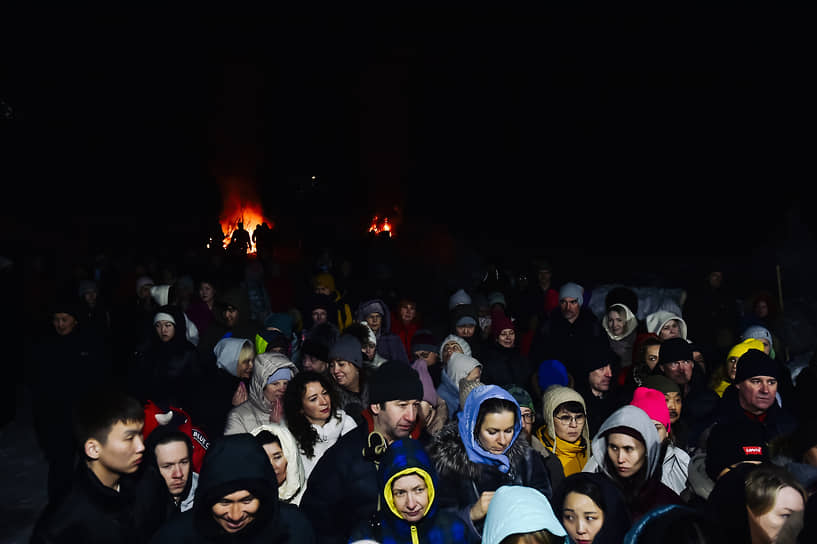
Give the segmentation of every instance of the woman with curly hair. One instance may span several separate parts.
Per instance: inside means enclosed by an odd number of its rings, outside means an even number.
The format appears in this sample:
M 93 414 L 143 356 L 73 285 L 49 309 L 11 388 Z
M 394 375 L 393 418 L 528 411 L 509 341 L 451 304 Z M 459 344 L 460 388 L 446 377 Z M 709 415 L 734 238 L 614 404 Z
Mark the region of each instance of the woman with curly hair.
M 332 380 L 324 374 L 312 371 L 302 371 L 294 376 L 284 393 L 283 402 L 286 424 L 297 441 L 304 468 L 306 480 L 322 455 L 343 435 L 358 426 L 355 420 L 340 408 L 340 396 Z

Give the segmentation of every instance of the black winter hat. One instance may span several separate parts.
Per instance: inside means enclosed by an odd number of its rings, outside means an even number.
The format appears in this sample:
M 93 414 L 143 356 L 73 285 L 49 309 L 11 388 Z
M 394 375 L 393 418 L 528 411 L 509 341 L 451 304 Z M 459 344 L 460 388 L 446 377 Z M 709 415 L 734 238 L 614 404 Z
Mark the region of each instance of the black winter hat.
M 358 368 L 362 368 L 362 346 L 358 339 L 351 335 L 343 333 L 329 350 L 329 360 L 333 359 L 347 361 L 353 364 Z
M 692 345 L 686 340 L 679 337 L 667 339 L 661 342 L 659 350 L 659 357 L 658 364 L 670 363 L 677 361 L 693 361 L 693 354 Z
M 755 349 L 749 349 L 738 359 L 734 383 L 738 383 L 750 378 L 757 376 L 768 376 L 777 379 L 779 378 L 779 367 L 777 363 L 762 351 Z
M 423 400 L 423 388 L 418 372 L 402 361 L 390 360 L 380 365 L 373 373 L 369 381 L 369 401 L 372 405 L 394 400 Z

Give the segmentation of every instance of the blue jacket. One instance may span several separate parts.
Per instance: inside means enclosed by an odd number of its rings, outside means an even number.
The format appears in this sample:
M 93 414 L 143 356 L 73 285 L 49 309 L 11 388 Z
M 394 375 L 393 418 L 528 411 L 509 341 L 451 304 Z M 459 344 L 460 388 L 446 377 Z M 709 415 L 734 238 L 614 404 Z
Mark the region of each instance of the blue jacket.
M 443 544 L 469 542 L 478 543 L 464 522 L 452 513 L 439 510 L 436 496 L 439 485 L 437 474 L 421 443 L 410 438 L 396 441 L 390 445 L 381 461 L 378 471 L 378 483 L 381 488 L 378 509 L 369 520 L 359 524 L 351 536 L 349 543 L 364 539 L 371 539 L 383 544 Z M 412 523 L 404 519 L 396 507 L 392 495 L 392 484 L 398 477 L 414 473 L 424 480 L 429 498 L 424 517 L 418 522 Z

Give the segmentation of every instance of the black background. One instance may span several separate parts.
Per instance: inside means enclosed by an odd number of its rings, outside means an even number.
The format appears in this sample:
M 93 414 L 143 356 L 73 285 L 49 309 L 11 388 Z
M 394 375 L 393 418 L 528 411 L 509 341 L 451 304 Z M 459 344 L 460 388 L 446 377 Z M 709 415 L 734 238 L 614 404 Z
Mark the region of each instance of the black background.
M 158 238 L 192 230 L 195 237 L 220 214 L 224 183 L 247 186 L 281 227 L 302 236 L 354 237 L 375 213 L 390 215 L 420 238 L 442 233 L 457 240 L 507 247 L 570 248 L 600 254 L 678 256 L 744 254 L 780 235 L 780 226 L 810 184 L 811 66 L 798 13 L 749 12 L 627 15 L 604 13 L 565 16 L 508 10 L 466 13 L 335 13 L 277 16 L 213 14 L 200 17 L 39 18 L 8 24 L 0 97 L 13 111 L 3 124 L 4 232 L 15 240 L 102 236 L 114 230 Z

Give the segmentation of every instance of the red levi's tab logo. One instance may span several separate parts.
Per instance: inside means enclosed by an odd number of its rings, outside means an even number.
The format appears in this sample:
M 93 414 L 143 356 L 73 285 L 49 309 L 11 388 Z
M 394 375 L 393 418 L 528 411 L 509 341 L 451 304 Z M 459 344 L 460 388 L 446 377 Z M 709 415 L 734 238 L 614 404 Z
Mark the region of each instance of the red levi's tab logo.
M 762 455 L 762 447 L 760 446 L 743 446 L 743 450 L 745 455 Z

